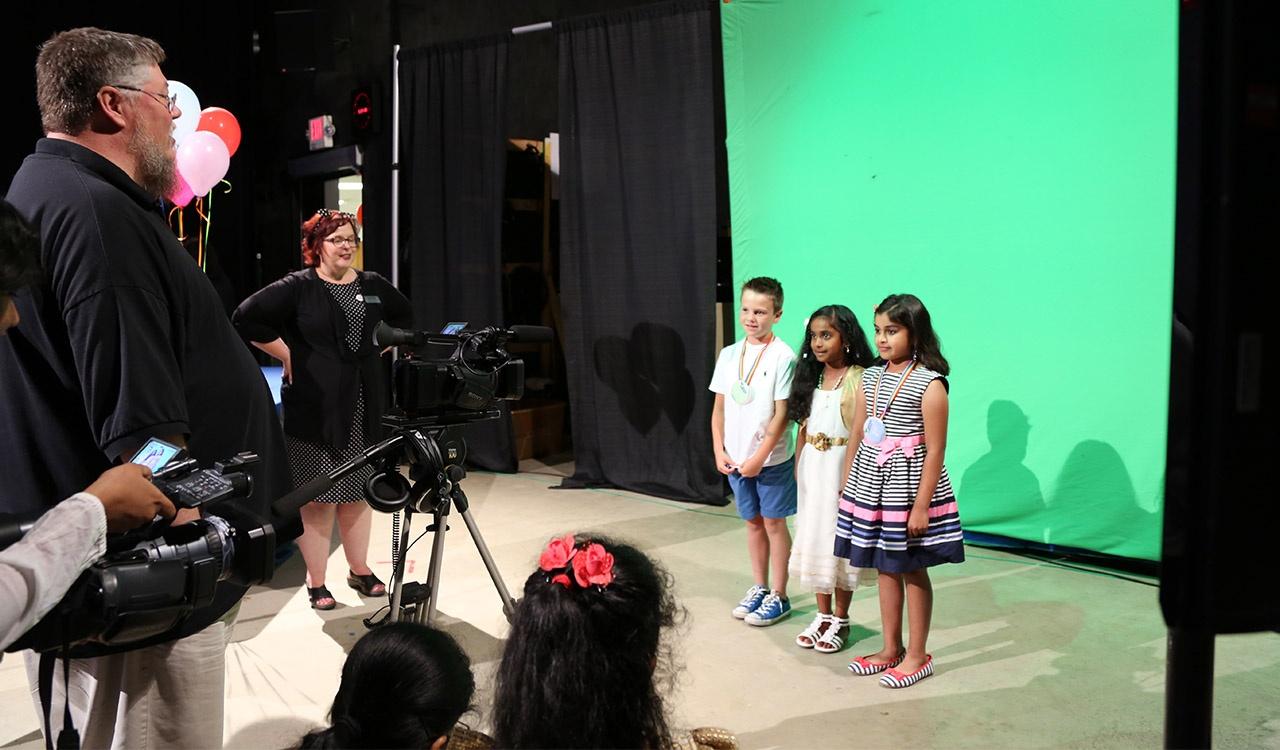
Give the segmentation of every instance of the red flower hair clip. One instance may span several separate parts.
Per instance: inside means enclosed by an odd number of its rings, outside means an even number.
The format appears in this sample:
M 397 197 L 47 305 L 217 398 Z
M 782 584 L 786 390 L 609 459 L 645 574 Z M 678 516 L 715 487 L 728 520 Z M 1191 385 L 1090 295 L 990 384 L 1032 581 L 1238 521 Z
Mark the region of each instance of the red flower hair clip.
M 548 574 L 547 581 L 569 589 L 575 581 L 580 588 L 587 588 L 593 585 L 603 588 L 608 586 L 613 580 L 614 557 L 599 543 L 591 542 L 580 548 L 572 533 L 563 537 L 552 539 L 540 555 L 539 568 Z M 572 570 L 572 581 L 568 574 Z

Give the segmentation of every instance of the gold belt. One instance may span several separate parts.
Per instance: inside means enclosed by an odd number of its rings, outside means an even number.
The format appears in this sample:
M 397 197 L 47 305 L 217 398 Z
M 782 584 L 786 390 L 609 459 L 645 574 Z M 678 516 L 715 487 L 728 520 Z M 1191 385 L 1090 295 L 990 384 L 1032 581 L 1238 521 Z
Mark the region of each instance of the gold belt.
M 823 433 L 806 434 L 806 442 L 814 446 L 817 450 L 825 452 L 834 446 L 843 446 L 848 444 L 848 437 L 835 437 L 829 436 Z

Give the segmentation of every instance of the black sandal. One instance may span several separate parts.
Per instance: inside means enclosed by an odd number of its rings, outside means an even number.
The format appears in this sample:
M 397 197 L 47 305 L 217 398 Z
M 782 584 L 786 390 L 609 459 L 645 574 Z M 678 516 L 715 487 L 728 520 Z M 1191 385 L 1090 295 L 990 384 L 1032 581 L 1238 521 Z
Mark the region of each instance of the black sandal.
M 325 611 L 335 609 L 337 601 L 324 585 L 317 587 L 307 587 L 307 592 L 310 600 L 310 604 L 313 609 L 321 610 Z M 330 602 L 326 605 L 316 603 L 327 598 Z
M 346 582 L 348 586 L 363 596 L 372 597 L 382 596 L 386 594 L 386 589 L 385 585 L 375 574 L 371 573 L 364 575 L 357 575 L 350 571 Z M 379 586 L 381 590 L 374 591 Z

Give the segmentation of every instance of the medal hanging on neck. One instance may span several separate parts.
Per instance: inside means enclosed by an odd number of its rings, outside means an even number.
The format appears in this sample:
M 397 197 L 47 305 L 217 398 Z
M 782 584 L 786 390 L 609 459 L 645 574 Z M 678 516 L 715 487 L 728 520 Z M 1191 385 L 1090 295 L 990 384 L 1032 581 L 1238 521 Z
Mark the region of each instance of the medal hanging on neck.
M 771 335 L 770 339 L 765 344 L 757 356 L 751 369 L 744 377 L 743 372 L 745 361 L 745 355 L 747 346 L 745 340 L 740 352 L 739 371 L 739 378 L 732 386 L 730 390 L 730 396 L 737 404 L 746 405 L 754 399 L 754 390 L 750 383 L 769 346 L 776 337 Z
M 883 374 L 877 380 L 873 394 L 872 415 L 867 418 L 864 424 L 864 441 L 873 446 L 879 446 L 887 436 L 887 428 L 883 420 L 907 379 L 918 363 L 914 361 L 903 373 L 900 380 L 883 411 L 876 415 L 880 385 L 883 378 Z M 885 372 L 887 374 L 887 364 Z

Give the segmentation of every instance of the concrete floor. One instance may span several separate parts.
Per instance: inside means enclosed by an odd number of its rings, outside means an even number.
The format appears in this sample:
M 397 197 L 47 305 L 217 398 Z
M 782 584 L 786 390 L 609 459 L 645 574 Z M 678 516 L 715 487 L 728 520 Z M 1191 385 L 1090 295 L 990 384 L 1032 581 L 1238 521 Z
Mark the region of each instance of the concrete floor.
M 1162 745 L 1165 634 L 1152 581 L 1133 582 L 970 546 L 967 563 L 934 569 L 935 611 L 930 643 L 937 675 L 908 690 L 890 691 L 846 671 L 848 657 L 879 649 L 879 612 L 874 588 L 855 593 L 852 611 L 854 643 L 839 655 L 823 655 L 795 648 L 793 638 L 813 613 L 813 597 L 793 590 L 797 613 L 787 622 L 761 630 L 732 619 L 728 612 L 749 583 L 744 527 L 731 508 L 692 506 L 619 491 L 549 491 L 572 467 L 532 461 L 517 475 L 474 474 L 465 481 L 475 518 L 510 588 L 517 593 L 547 539 L 568 530 L 596 530 L 633 542 L 662 561 L 672 572 L 688 618 L 672 637 L 681 664 L 670 706 L 678 726 L 721 726 L 734 730 L 744 748 L 890 747 L 1107 748 L 1157 747 Z M 297 556 L 283 566 L 270 586 L 254 589 L 244 601 L 227 659 L 227 748 L 285 748 L 324 716 L 332 699 L 345 653 L 364 630 L 361 620 L 377 608 L 345 588 L 345 560 L 335 551 L 328 573 L 340 607 L 324 614 L 309 610 Z M 1218 747 L 1280 747 L 1280 637 L 1273 633 L 1219 638 L 1217 645 L 1214 742 Z M 456 518 L 445 549 L 439 623 L 461 641 L 472 657 L 480 690 L 471 726 L 488 728 L 489 687 L 506 629 L 498 598 L 463 524 Z M 42 746 L 19 658 L 0 661 L 0 746 L 35 749 Z M 390 517 L 376 514 L 370 564 L 388 578 Z M 408 578 L 424 579 L 431 539 L 425 538 L 412 549 Z

